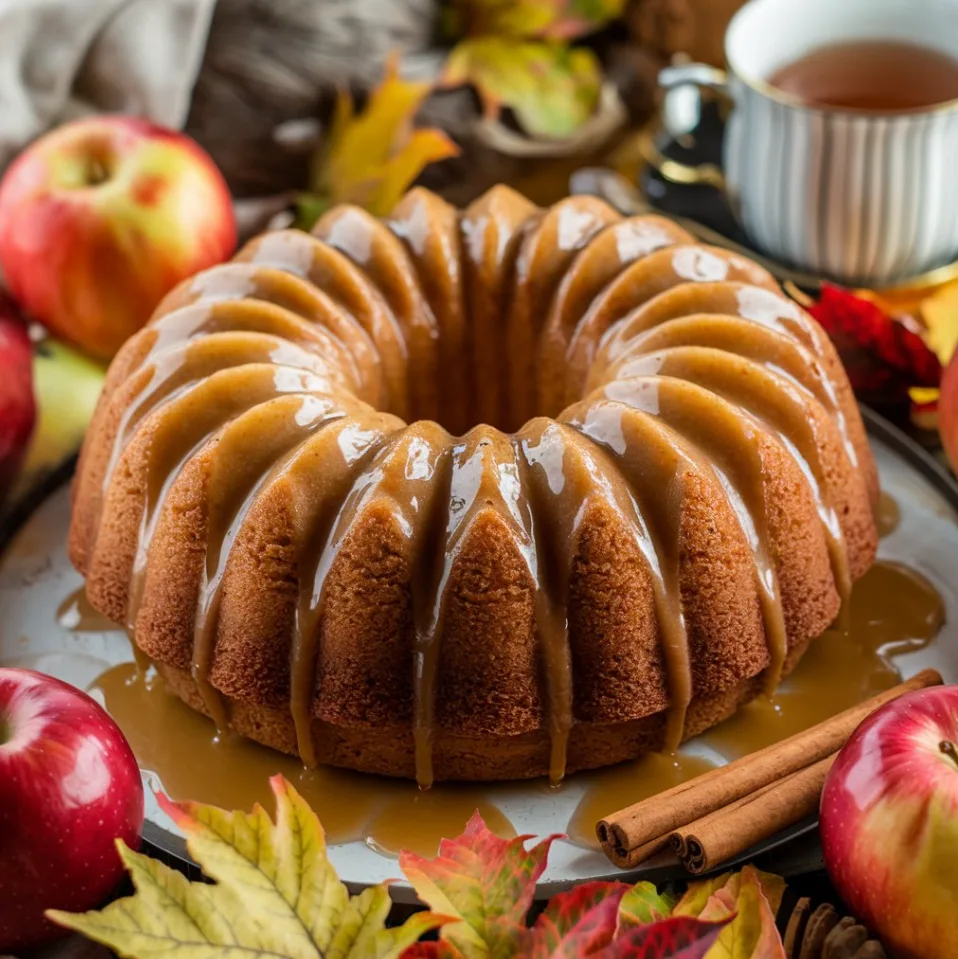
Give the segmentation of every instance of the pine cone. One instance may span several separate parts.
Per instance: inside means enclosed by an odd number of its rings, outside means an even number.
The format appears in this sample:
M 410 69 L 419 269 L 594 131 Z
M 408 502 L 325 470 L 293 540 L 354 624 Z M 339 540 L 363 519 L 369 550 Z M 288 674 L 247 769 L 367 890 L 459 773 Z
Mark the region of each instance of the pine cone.
M 788 920 L 784 940 L 786 959 L 888 959 L 879 941 L 870 938 L 867 929 L 851 916 L 842 917 L 833 905 L 826 903 L 812 911 L 809 898 L 801 898 L 796 904 Z

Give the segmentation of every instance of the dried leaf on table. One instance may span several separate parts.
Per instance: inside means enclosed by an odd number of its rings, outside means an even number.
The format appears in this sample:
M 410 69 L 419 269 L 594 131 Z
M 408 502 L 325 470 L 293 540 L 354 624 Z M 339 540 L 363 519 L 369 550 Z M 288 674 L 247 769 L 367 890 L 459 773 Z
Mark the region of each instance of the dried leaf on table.
M 876 302 L 826 284 L 818 302 L 808 307 L 809 312 L 818 320 L 833 341 L 848 372 L 853 389 L 864 399 L 885 404 L 904 402 L 911 387 L 938 387 L 941 375 L 941 362 L 923 338 L 921 326 L 910 316 L 890 317 Z
M 349 92 L 340 91 L 333 116 L 326 134 L 322 151 L 317 155 L 311 179 L 311 192 L 301 197 L 298 205 L 299 225 L 308 229 L 327 208 L 338 203 L 354 203 L 381 217 L 389 213 L 422 170 L 430 164 L 458 154 L 458 148 L 441 130 L 431 128 L 415 129 L 412 122 L 421 104 L 432 88 L 430 84 L 404 81 L 398 75 L 398 60 L 394 57 L 388 61 L 383 81 L 371 92 L 364 110 L 356 114 Z
M 471 83 L 480 95 L 487 116 L 495 117 L 503 105 L 513 110 L 520 125 L 533 137 L 567 138 L 591 116 L 597 105 L 601 84 L 601 69 L 595 54 L 587 48 L 570 46 L 568 41 L 593 31 L 621 13 L 625 0 L 462 0 L 452 8 L 450 32 L 461 38 L 448 57 L 441 81 L 448 88 Z
M 123 955 L 140 959 L 160 954 L 166 957 L 224 959 L 241 954 L 251 957 L 338 957 L 342 959 L 385 959 L 398 956 L 424 933 L 449 921 L 430 912 L 417 913 L 396 929 L 384 927 L 391 903 L 386 887 L 379 884 L 352 898 L 327 859 L 324 832 L 314 812 L 281 776 L 270 781 L 277 802 L 276 824 L 259 805 L 249 814 L 225 811 L 197 803 L 173 803 L 160 796 L 161 805 L 186 835 L 189 852 L 215 884 L 188 881 L 182 874 L 145 855 L 134 853 L 120 842 L 119 852 L 132 877 L 136 892 L 99 910 L 78 915 L 52 911 L 50 917 Z
M 707 954 L 707 959 L 784 959 L 784 947 L 776 927 L 775 918 L 785 890 L 784 880 L 777 876 L 761 872 L 752 866 L 746 866 L 740 873 L 728 874 L 692 885 L 674 909 L 674 916 L 692 916 L 705 920 L 718 920 L 734 916 Z

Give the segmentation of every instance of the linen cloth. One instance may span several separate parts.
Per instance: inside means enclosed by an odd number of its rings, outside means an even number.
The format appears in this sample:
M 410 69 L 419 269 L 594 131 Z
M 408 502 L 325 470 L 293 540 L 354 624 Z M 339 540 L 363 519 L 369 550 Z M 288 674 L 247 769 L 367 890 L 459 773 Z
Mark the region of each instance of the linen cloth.
M 192 93 L 205 50 L 215 0 L 0 0 L 0 168 L 4 168 L 19 150 L 50 127 L 69 119 L 100 112 L 135 113 L 172 128 L 183 128 L 189 111 Z

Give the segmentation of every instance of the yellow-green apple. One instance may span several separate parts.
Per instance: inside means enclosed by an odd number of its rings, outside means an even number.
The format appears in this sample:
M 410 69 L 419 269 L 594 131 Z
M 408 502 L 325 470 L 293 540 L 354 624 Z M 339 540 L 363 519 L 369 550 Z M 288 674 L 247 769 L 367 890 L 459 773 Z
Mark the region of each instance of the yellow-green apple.
M 116 724 L 98 704 L 84 693 L 49 676 L 28 670 L 0 668 L 0 915 L 0 953 L 11 952 L 62 934 L 62 930 L 44 918 L 44 910 L 52 908 L 82 911 L 101 905 L 124 873 L 115 845 L 117 838 L 137 848 L 144 818 L 144 799 L 140 775 L 132 751 Z
M 0 502 L 15 477 L 24 458 L 36 419 L 36 407 L 32 374 L 33 350 L 26 327 L 15 305 L 7 295 L 0 292 Z
M 33 381 L 38 410 L 35 429 L 12 496 L 35 486 L 43 477 L 61 466 L 78 451 L 98 401 L 105 377 L 104 367 L 62 341 L 48 336 L 34 344 Z
M 956 353 L 943 375 L 940 392 L 938 411 L 940 432 L 945 449 L 953 468 L 958 472 L 958 353 Z
M 0 263 L 7 285 L 28 314 L 54 332 L 100 358 L 108 358 L 144 324 L 161 298 L 182 279 L 229 256 L 236 245 L 236 224 L 228 188 L 210 157 L 191 138 L 135 117 L 102 116 L 66 124 L 41 137 L 14 160 L 0 184 Z
M 882 937 L 892 953 L 901 959 L 958 959 L 958 686 L 925 689 L 902 697 L 873 714 L 856 730 L 832 767 L 823 792 L 820 816 L 820 829 L 826 864 L 834 885 L 853 913 Z

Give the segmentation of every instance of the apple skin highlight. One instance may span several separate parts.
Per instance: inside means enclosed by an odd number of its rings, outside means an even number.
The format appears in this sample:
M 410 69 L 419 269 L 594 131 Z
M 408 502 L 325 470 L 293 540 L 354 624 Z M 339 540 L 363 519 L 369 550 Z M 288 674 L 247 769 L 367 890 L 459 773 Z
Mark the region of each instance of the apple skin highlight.
M 116 848 L 118 838 L 134 849 L 139 847 L 144 817 L 144 799 L 141 776 L 129 744 L 113 720 L 91 697 L 53 678 L 30 670 L 0 668 L 0 953 L 12 952 L 64 934 L 63 930 L 43 917 L 50 907 L 79 912 L 102 905 L 125 873 Z
M 231 256 L 236 246 L 237 232 L 230 191 L 211 158 L 190 138 L 135 117 L 101 116 L 66 124 L 38 139 L 11 164 L 0 184 L 0 264 L 8 287 L 27 313 L 50 330 L 99 359 L 110 359 L 126 339 L 143 326 L 162 297 L 180 281 Z
M 833 883 L 853 914 L 883 938 L 892 953 L 905 959 L 958 959 L 958 686 L 926 689 L 905 696 L 880 709 L 856 730 L 834 764 L 823 791 L 820 819 L 821 837 L 826 864 Z

